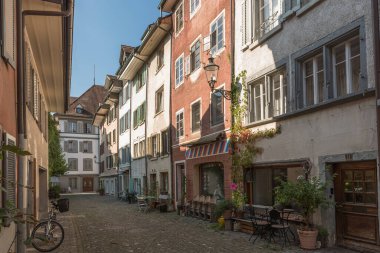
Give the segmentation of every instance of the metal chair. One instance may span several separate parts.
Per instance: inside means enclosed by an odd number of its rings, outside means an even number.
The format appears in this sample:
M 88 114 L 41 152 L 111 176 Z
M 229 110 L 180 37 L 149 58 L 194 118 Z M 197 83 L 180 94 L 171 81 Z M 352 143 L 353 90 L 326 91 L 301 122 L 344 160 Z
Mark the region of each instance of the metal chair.
M 283 218 L 280 212 L 274 209 L 273 209 L 269 212 L 270 225 L 269 242 L 271 242 L 272 238 L 274 243 L 275 241 L 274 237 L 278 234 L 279 238 L 283 238 L 283 242 L 282 247 L 284 247 L 287 241 L 290 245 L 290 241 L 287 235 L 288 230 L 290 230 L 290 227 L 287 221 L 288 220 L 283 219 Z
M 250 239 L 249 237 L 249 242 L 253 237 L 255 234 L 256 236 L 254 240 L 253 241 L 253 245 L 259 237 L 263 238 L 268 232 L 269 226 L 270 228 L 270 223 L 267 216 L 259 214 L 256 214 L 253 207 L 248 207 L 247 210 L 249 213 L 250 218 L 252 223 L 252 233 Z

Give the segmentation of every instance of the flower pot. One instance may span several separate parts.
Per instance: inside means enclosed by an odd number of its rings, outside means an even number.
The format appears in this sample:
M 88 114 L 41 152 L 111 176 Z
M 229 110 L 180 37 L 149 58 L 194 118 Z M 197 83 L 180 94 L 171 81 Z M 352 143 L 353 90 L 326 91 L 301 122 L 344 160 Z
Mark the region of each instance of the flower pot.
M 303 249 L 316 249 L 316 243 L 318 232 L 317 230 L 303 230 L 297 229 L 297 232 L 299 237 L 300 243 L 300 247 Z

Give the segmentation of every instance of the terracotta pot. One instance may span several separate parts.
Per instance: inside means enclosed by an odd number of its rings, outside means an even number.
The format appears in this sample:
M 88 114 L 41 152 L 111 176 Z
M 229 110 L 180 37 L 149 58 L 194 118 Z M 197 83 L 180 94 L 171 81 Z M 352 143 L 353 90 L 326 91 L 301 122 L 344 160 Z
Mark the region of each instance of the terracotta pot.
M 301 230 L 297 229 L 297 231 L 300 241 L 300 247 L 303 249 L 316 249 L 316 243 L 318 232 L 317 230 L 310 230 L 312 231 L 305 230 Z

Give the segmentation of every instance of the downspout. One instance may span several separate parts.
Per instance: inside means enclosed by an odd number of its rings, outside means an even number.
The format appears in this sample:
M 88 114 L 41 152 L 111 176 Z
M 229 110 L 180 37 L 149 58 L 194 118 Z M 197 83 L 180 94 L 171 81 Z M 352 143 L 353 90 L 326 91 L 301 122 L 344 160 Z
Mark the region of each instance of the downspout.
M 377 129 L 376 127 L 377 133 L 377 170 L 379 170 L 380 164 L 379 165 L 380 153 L 380 81 L 379 83 L 380 77 L 380 50 L 379 45 L 380 47 L 379 24 L 379 13 L 378 0 L 372 0 L 372 11 L 373 15 L 372 18 L 374 31 L 373 34 L 374 59 L 375 76 L 374 77 L 375 82 L 376 100 L 376 115 Z M 378 178 L 379 177 L 379 173 L 377 173 Z
M 148 169 L 147 150 L 147 142 L 148 138 L 147 133 L 147 122 L 148 118 L 147 115 L 148 115 L 147 111 L 148 105 L 148 94 L 149 72 L 147 66 L 145 64 L 146 78 L 146 85 L 145 83 L 146 89 L 146 96 L 144 112 L 145 114 L 145 143 L 144 141 L 145 149 L 145 172 L 146 178 L 144 184 L 144 194 L 147 195 L 148 195 L 148 188 L 147 190 L 148 182 Z
M 63 17 L 69 17 L 71 14 L 65 11 L 60 12 L 52 11 L 26 10 L 22 11 L 22 0 L 17 0 L 16 4 L 17 34 L 17 108 L 17 122 L 18 146 L 23 150 L 27 150 L 26 114 L 25 94 L 26 93 L 24 79 L 26 71 L 24 61 L 25 50 L 24 43 L 24 37 L 25 17 L 28 16 Z M 27 158 L 22 156 L 18 156 L 17 177 L 18 177 L 17 196 L 17 208 L 23 211 L 26 210 L 27 204 L 26 191 L 22 185 L 27 185 L 27 177 L 25 173 L 27 166 Z M 23 253 L 26 251 L 25 242 L 27 233 L 26 232 L 26 225 L 18 222 L 17 227 L 17 253 Z M 67 46 L 67 44 L 63 41 L 63 45 Z
M 234 17 L 234 1 L 232 0 L 230 0 L 230 15 L 231 35 L 231 58 L 230 56 L 231 62 L 231 85 L 230 90 L 232 90 L 232 86 L 234 81 L 234 77 L 235 69 L 234 70 L 235 64 L 235 50 L 234 52 L 235 46 L 235 25 L 234 21 L 235 21 L 233 17 Z M 230 128 L 232 131 L 233 124 L 234 126 L 235 120 L 234 115 L 233 115 L 231 110 L 230 109 L 231 115 L 231 124 Z M 235 149 L 234 144 L 232 141 L 231 144 L 232 156 L 234 155 Z M 232 163 L 231 170 L 232 172 L 232 167 L 233 165 Z M 232 106 L 232 105 L 233 104 L 229 105 Z M 234 159 L 230 160 L 233 161 L 233 160 Z M 232 99 L 231 102 L 232 104 Z M 232 177 L 231 180 L 232 182 Z

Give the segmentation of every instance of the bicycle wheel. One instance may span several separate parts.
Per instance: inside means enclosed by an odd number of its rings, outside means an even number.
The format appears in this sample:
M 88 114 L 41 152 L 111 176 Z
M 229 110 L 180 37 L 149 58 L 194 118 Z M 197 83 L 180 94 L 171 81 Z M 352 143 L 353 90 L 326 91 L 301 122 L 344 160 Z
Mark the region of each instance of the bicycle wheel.
M 45 221 L 40 223 L 33 229 L 31 236 L 31 243 L 34 248 L 41 252 L 49 252 L 59 247 L 62 243 L 64 239 L 64 230 L 62 226 L 58 222 L 54 221 L 50 221 L 50 227 L 49 229 L 48 222 L 49 221 Z

